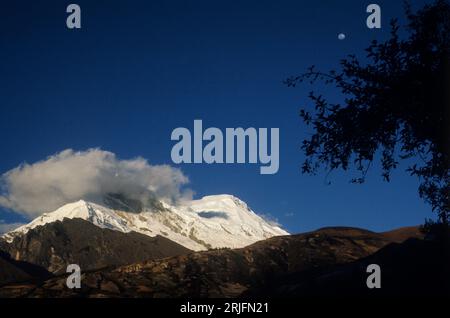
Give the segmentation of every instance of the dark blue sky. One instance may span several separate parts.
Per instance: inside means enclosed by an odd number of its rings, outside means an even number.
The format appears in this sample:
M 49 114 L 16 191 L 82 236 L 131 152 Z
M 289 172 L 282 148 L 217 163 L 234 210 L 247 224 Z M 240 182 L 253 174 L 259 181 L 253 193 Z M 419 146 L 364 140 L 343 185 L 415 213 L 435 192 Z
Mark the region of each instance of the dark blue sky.
M 380 230 L 419 223 L 432 215 L 429 208 L 417 196 L 418 181 L 400 170 L 394 173 L 391 184 L 383 182 L 375 165 L 365 185 L 352 185 L 347 181 L 356 174 L 335 172 L 325 180 L 325 173 L 314 176 L 301 175 L 299 167 L 304 157 L 299 147 L 308 130 L 298 116 L 299 108 L 308 103 L 306 96 L 311 87 L 291 89 L 283 85 L 281 80 L 304 71 L 311 63 L 327 71 L 348 53 L 362 54 L 371 39 L 385 39 L 389 33 L 388 19 L 402 16 L 402 1 L 376 1 L 382 7 L 382 30 L 370 30 L 365 26 L 367 1 L 88 1 L 76 1 L 82 8 L 82 30 L 68 30 L 65 25 L 67 1 L 21 1 L 3 3 L 0 15 L 0 69 L 1 73 L 0 116 L 0 174 L 24 162 L 32 163 L 67 148 L 82 150 L 95 147 L 114 152 L 123 159 L 139 156 L 147 158 L 150 163 L 171 163 L 171 131 L 178 126 L 192 127 L 194 119 L 202 119 L 205 127 L 280 127 L 280 169 L 277 175 L 260 175 L 257 165 L 179 165 L 191 180 L 190 187 L 196 191 L 197 197 L 208 194 L 230 193 L 240 197 L 259 213 L 270 214 L 290 231 L 299 232 L 330 225 L 348 225 Z M 11 222 L 24 219 L 8 211 L 0 210 L 0 219 Z M 336 36 L 343 31 L 347 38 L 341 42 Z M 339 98 L 332 90 L 326 89 L 329 96 Z M 423 1 L 413 1 L 414 7 L 421 6 Z

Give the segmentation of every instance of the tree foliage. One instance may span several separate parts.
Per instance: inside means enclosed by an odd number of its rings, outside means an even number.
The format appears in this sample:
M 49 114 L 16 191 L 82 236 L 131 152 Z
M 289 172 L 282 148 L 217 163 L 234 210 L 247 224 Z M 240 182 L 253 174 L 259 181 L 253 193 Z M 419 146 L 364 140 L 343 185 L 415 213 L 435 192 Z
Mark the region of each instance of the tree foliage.
M 366 174 L 378 152 L 381 158 L 382 176 L 388 182 L 392 170 L 398 167 L 399 161 L 414 157 L 418 159 L 406 171 L 420 179 L 419 194 L 436 211 L 441 222 L 449 224 L 449 185 L 450 177 L 449 168 L 450 128 L 449 124 L 450 108 L 450 5 L 448 1 L 439 0 L 415 12 L 406 4 L 405 9 L 407 20 L 407 36 L 400 36 L 398 20 L 391 20 L 391 31 L 389 39 L 383 42 L 372 41 L 366 51 L 366 57 L 360 60 L 353 54 L 340 61 L 340 69 L 322 73 L 313 66 L 301 75 L 289 78 L 284 82 L 289 86 L 295 86 L 304 81 L 312 83 L 321 82 L 337 87 L 344 97 L 342 103 L 334 103 L 316 92 L 310 92 L 309 97 L 315 107 L 312 111 L 301 109 L 300 114 L 304 122 L 313 128 L 313 133 L 309 139 L 303 141 L 302 147 L 307 157 L 302 166 L 303 173 L 315 173 L 321 166 L 329 170 L 341 169 L 345 170 L 354 165 L 360 173 L 359 177 L 351 180 L 356 183 L 364 182 Z

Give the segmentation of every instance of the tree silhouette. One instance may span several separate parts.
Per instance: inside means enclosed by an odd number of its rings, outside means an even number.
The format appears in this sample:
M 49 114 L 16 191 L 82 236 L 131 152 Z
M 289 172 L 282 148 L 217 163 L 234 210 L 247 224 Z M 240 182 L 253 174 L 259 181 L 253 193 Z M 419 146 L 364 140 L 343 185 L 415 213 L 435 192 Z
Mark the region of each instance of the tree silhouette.
M 407 36 L 400 37 L 398 23 L 395 19 L 391 21 L 391 32 L 389 40 L 382 42 L 372 41 L 366 52 L 366 59 L 362 61 L 352 54 L 340 61 L 339 71 L 320 72 L 313 66 L 301 75 L 289 78 L 284 82 L 289 86 L 295 86 L 304 81 L 312 83 L 320 82 L 338 87 L 344 98 L 344 103 L 334 103 L 316 92 L 310 92 L 309 97 L 315 107 L 313 111 L 301 110 L 300 115 L 305 123 L 313 128 L 313 134 L 310 138 L 303 141 L 302 148 L 307 156 L 301 168 L 303 172 L 313 174 L 322 166 L 329 170 L 341 169 L 346 170 L 353 164 L 360 173 L 360 177 L 350 180 L 356 183 L 364 182 L 366 174 L 378 151 L 380 154 L 383 180 L 389 181 L 391 171 L 398 167 L 399 161 L 414 157 L 418 159 L 408 167 L 407 172 L 420 178 L 419 195 L 437 212 L 439 222 L 449 225 L 449 183 L 450 179 L 449 166 L 450 130 L 450 5 L 448 1 L 439 0 L 415 12 L 406 3 L 405 8 L 407 20 Z

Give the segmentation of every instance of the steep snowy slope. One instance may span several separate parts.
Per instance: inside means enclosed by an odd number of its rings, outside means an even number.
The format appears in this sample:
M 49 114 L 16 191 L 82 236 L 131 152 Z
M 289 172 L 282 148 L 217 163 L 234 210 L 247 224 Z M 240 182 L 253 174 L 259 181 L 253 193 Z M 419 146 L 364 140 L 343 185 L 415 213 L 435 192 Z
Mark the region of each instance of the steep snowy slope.
M 244 202 L 231 195 L 214 195 L 173 206 L 162 202 L 149 209 L 144 209 L 139 212 L 126 211 L 110 208 L 97 204 L 81 200 L 77 202 L 65 205 L 53 212 L 44 214 L 28 224 L 8 233 L 2 237 L 10 242 L 16 235 L 20 235 L 35 227 L 67 218 L 80 218 L 88 221 L 100 227 L 125 232 L 133 231 L 152 236 L 161 235 L 192 250 L 202 250 L 222 247 L 239 248 L 270 237 L 289 234 L 278 226 L 270 224 L 252 211 Z

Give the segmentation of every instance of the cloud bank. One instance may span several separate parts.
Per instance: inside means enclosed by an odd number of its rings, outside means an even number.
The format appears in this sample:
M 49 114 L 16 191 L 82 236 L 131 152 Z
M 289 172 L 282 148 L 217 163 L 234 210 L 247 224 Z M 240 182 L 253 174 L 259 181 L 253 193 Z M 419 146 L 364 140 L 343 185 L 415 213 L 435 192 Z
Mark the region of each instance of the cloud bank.
M 0 235 L 6 233 L 19 227 L 25 224 L 23 223 L 6 223 L 2 220 L 0 220 Z
M 263 214 L 258 214 L 260 217 L 270 225 L 272 226 L 276 226 L 282 228 L 283 228 L 281 224 L 276 217 L 269 213 L 261 213 Z
M 97 149 L 90 149 L 86 151 L 76 152 L 70 148 L 33 164 L 23 164 L 3 174 L 0 178 L 0 205 L 31 217 L 35 217 L 45 212 L 52 211 L 67 203 L 83 199 L 97 202 L 101 202 L 105 194 L 112 193 L 119 193 L 131 198 L 143 201 L 145 197 L 154 196 L 160 200 L 173 202 L 185 197 L 188 199 L 192 195 L 190 190 L 182 188 L 190 181 L 179 169 L 166 165 L 150 165 L 145 159 L 140 157 L 129 160 L 119 160 L 114 153 Z

